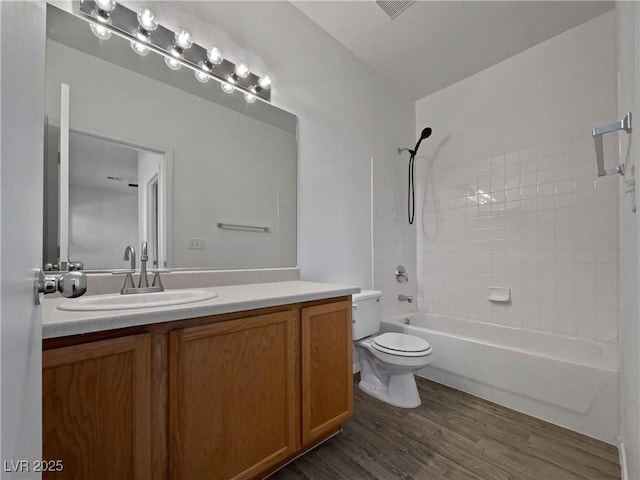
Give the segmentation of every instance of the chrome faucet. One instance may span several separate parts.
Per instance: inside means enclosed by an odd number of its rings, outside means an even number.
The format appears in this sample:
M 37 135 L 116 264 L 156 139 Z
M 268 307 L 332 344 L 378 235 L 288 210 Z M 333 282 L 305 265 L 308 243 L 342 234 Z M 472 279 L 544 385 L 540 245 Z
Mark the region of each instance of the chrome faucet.
M 412 296 L 400 294 L 398 296 L 398 300 L 401 301 L 406 301 L 409 303 L 413 303 L 413 296 Z
M 135 271 L 136 267 L 136 254 L 135 249 L 132 245 L 127 245 L 127 247 L 125 248 L 123 260 L 125 261 L 129 261 L 130 259 L 130 269 Z
M 136 264 L 136 256 L 135 249 L 132 245 L 127 245 L 124 252 L 123 261 L 130 261 L 130 271 L 126 273 L 125 280 L 124 284 L 121 290 L 121 294 L 129 293 L 135 288 L 132 276 L 132 273 L 135 272 Z
M 139 283 L 138 288 L 146 288 L 150 285 L 148 283 L 147 272 L 148 250 L 148 245 L 147 241 L 143 241 L 141 247 L 141 253 L 140 262 L 141 266 Z
M 159 271 L 153 271 L 154 275 L 153 279 L 152 286 L 149 286 L 147 274 L 148 250 L 148 243 L 143 240 L 141 247 L 140 265 L 141 263 L 140 277 L 137 288 L 135 287 L 132 275 L 135 271 L 136 265 L 136 254 L 133 246 L 129 245 L 125 248 L 123 260 L 131 262 L 130 266 L 130 270 L 126 272 L 125 282 L 121 290 L 121 294 L 133 294 L 159 292 L 165 291 L 161 281 Z M 114 274 L 121 274 L 125 272 L 114 272 Z

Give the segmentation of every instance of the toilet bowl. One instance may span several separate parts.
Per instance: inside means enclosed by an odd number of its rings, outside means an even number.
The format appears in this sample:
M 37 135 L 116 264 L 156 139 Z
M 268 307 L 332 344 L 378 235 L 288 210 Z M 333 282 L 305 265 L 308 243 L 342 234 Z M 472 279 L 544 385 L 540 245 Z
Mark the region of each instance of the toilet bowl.
M 428 342 L 415 336 L 398 333 L 378 333 L 381 313 L 379 303 L 382 292 L 376 291 L 364 291 L 353 296 L 353 337 L 361 369 L 361 380 L 358 387 L 366 393 L 389 404 L 404 408 L 415 408 L 421 404 L 414 376 L 414 372 L 430 364 L 432 360 L 432 349 Z

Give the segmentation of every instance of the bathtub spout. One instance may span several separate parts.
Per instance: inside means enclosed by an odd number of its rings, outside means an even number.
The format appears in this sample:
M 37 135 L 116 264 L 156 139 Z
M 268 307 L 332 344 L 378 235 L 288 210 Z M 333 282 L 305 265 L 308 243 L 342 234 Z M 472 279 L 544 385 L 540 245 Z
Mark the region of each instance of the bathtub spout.
M 413 296 L 400 294 L 398 296 L 398 300 L 401 301 L 406 301 L 409 303 L 413 303 Z

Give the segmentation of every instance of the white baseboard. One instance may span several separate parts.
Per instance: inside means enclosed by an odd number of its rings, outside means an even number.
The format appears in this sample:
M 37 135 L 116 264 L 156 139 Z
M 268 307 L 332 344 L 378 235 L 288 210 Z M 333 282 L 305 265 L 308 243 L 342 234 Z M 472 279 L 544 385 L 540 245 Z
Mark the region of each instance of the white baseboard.
M 618 444 L 619 458 L 621 469 L 621 480 L 629 480 L 626 459 L 625 447 L 623 442 L 620 436 L 618 436 Z

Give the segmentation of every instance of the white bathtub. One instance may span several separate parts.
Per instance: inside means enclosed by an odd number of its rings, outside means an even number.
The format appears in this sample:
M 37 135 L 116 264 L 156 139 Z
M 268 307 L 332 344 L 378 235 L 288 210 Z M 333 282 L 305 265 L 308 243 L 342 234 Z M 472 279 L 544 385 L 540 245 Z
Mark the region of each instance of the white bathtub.
M 616 444 L 618 399 L 617 395 L 618 365 L 616 345 L 552 334 L 478 322 L 453 317 L 437 316 L 420 312 L 393 317 L 383 322 L 381 330 L 405 332 L 425 339 L 433 346 L 433 363 L 417 374 L 424 377 L 610 443 Z

